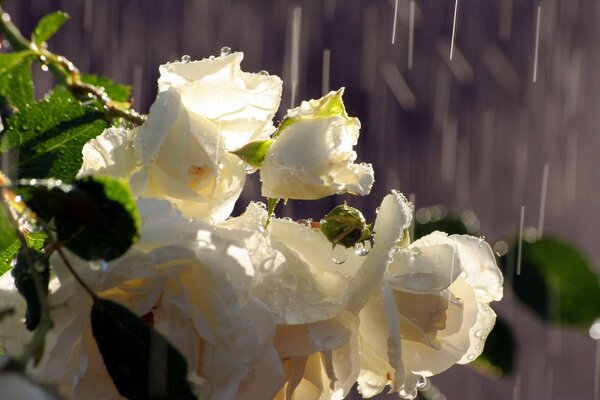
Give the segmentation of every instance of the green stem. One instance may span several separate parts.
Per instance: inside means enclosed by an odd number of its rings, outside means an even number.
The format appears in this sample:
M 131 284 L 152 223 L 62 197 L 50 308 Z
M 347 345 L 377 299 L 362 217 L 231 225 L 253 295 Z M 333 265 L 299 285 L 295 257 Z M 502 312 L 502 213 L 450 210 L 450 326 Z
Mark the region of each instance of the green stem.
M 94 292 L 83 280 L 78 274 L 68 260 L 66 256 L 59 246 L 56 250 L 66 266 L 76 280 L 92 298 L 92 299 L 96 300 L 98 297 Z
M 40 48 L 25 38 L 16 26 L 12 22 L 8 13 L 0 6 L 0 31 L 9 42 L 14 49 L 19 51 L 26 50 L 30 50 L 36 53 L 40 63 L 47 65 L 55 77 L 63 84 L 76 96 L 81 100 L 85 96 L 91 94 L 96 100 L 100 102 L 105 112 L 105 119 L 111 122 L 113 118 L 121 118 L 130 122 L 136 125 L 140 125 L 145 122 L 146 118 L 142 115 L 132 109 L 123 109 L 115 105 L 102 87 L 99 87 L 85 83 L 81 80 L 81 76 L 78 69 L 69 60 L 62 56 L 59 56 L 43 48 Z

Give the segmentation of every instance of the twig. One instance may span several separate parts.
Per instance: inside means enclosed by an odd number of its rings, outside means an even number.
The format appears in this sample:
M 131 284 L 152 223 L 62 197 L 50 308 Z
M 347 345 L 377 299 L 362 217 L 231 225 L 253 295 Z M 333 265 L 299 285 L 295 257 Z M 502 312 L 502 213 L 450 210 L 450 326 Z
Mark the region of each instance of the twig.
M 107 94 L 104 88 L 85 83 L 81 80 L 81 76 L 78 70 L 71 61 L 62 56 L 57 55 L 44 48 L 39 47 L 25 38 L 16 26 L 11 21 L 10 16 L 0 5 L 0 31 L 16 51 L 30 50 L 36 53 L 39 62 L 48 66 L 53 75 L 75 95 L 79 97 L 83 94 L 91 94 L 96 100 L 100 102 L 105 112 L 105 117 L 109 122 L 114 118 L 122 118 L 136 125 L 140 125 L 145 122 L 146 117 L 131 109 L 124 109 L 115 105 Z

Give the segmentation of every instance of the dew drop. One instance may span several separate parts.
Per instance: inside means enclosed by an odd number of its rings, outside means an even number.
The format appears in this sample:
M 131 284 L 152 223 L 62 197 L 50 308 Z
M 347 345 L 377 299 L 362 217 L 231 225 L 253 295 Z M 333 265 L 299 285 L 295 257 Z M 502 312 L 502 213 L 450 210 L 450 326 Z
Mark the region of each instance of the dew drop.
M 105 272 L 108 268 L 108 263 L 104 260 L 94 260 L 89 262 L 89 267 L 92 271 L 96 271 Z
M 259 75 L 268 76 L 269 76 L 269 75 L 268 71 L 264 70 L 260 70 L 258 73 Z
M 366 241 L 364 242 L 360 242 L 355 244 L 354 249 L 355 254 L 359 256 L 364 256 L 368 255 L 371 249 L 371 245 L 370 242 Z
M 416 385 L 417 389 L 421 390 L 425 388 L 426 387 L 428 383 L 427 378 L 420 376 L 417 381 Z
M 332 261 L 336 264 L 343 264 L 346 260 L 347 257 L 346 250 L 343 246 L 334 246 L 333 250 L 332 251 Z
M 46 64 L 42 64 L 41 67 L 42 71 L 47 72 L 49 69 L 47 65 Z
M 189 63 L 191 61 L 191 57 L 190 56 L 186 54 L 187 55 L 182 55 L 180 59 L 181 62 L 184 63 Z
M 481 345 L 478 345 L 474 348 L 477 350 L 481 350 Z
M 475 359 L 475 355 L 473 354 L 469 354 L 471 355 L 468 355 L 467 359 L 470 361 L 474 360 Z
M 475 332 L 475 336 L 479 338 L 481 338 L 483 333 L 482 330 L 478 330 Z
M 221 56 L 225 56 L 231 54 L 232 50 L 231 48 L 227 46 L 223 46 L 220 50 L 220 54 Z

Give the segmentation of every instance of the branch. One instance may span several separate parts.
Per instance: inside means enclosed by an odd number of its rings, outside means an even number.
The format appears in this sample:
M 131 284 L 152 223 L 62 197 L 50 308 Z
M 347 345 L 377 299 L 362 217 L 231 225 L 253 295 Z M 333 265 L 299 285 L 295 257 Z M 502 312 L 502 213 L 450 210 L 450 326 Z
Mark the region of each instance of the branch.
M 57 55 L 44 48 L 40 48 L 34 43 L 26 39 L 12 22 L 9 14 L 0 6 L 0 31 L 15 50 L 30 50 L 35 52 L 40 63 L 48 66 L 53 75 L 75 95 L 81 100 L 82 95 L 86 95 L 91 94 L 96 100 L 100 102 L 105 112 L 105 117 L 110 123 L 113 118 L 122 118 L 136 125 L 141 125 L 147 118 L 132 109 L 123 109 L 115 105 L 107 94 L 103 87 L 94 86 L 83 82 L 79 71 L 72 62 L 62 56 Z

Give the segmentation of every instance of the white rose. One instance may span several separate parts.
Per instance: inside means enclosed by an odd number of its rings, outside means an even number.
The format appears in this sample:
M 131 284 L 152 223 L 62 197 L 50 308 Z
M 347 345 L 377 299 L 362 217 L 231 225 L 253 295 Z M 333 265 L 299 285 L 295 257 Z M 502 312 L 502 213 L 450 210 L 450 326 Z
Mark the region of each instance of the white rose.
M 303 224 L 283 219 L 272 219 L 268 229 L 263 229 L 267 214 L 265 209 L 256 204 L 251 204 L 242 216 L 226 221 L 222 226 L 237 232 L 247 230 L 246 246 L 260 241 L 262 250 L 256 255 L 258 268 L 251 283 L 250 293 L 269 307 L 275 318 L 277 328 L 274 341 L 286 373 L 286 384 L 278 394 L 278 399 L 300 398 L 305 399 L 341 399 L 348 394 L 360 371 L 358 337 L 358 314 L 379 284 L 391 257 L 391 252 L 409 224 L 412 210 L 403 196 L 395 192 L 383 200 L 374 228 L 375 236 L 373 249 L 365 256 L 359 256 L 351 249 L 344 249 L 346 259 L 341 265 L 334 262 L 331 244 L 321 232 Z
M 321 99 L 302 102 L 301 106 L 289 111 L 279 128 L 274 142 L 266 154 L 260 170 L 262 185 L 262 195 L 271 198 L 317 199 L 337 193 L 349 192 L 354 194 L 365 195 L 369 193 L 374 181 L 374 173 L 371 164 L 355 164 L 356 152 L 352 149 L 358 140 L 360 125 L 359 119 L 348 117 L 342 101 L 343 88 L 335 92 L 331 92 Z
M 242 162 L 229 152 L 252 141 L 267 138 L 274 130 L 271 120 L 278 107 L 281 95 L 281 80 L 275 76 L 241 72 L 240 65 L 243 53 L 235 53 L 230 55 L 188 63 L 172 63 L 160 66 L 159 92 L 145 123 L 133 131 L 111 128 L 85 145 L 83 151 L 83 165 L 78 175 L 103 174 L 130 179 L 134 195 L 167 199 L 177 206 L 184 215 L 213 222 L 222 221 L 228 217 L 243 187 L 246 173 Z
M 495 323 L 495 313 L 489 306 L 489 302 L 501 300 L 503 277 L 496 264 L 495 258 L 489 245 L 481 239 L 465 235 L 447 235 L 440 232 L 435 232 L 416 241 L 405 249 L 398 249 L 388 267 L 378 295 L 372 297 L 360 314 L 361 375 L 358 381 L 361 393 L 367 397 L 380 393 L 387 384 L 404 398 L 416 397 L 416 385 L 419 379 L 437 374 L 457 363 L 464 364 L 473 360 L 482 352 L 485 339 Z
M 218 235 L 210 226 L 184 218 L 166 201 L 143 199 L 138 203 L 142 220 L 142 235 L 138 244 L 122 257 L 109 263 L 106 271 L 92 271 L 85 262 L 70 253 L 69 258 L 84 280 L 99 296 L 117 301 L 151 322 L 186 358 L 194 387 L 204 398 L 227 399 L 256 399 L 258 394 L 272 398 L 283 384 L 283 370 L 272 342 L 275 326 L 271 313 L 264 305 L 247 295 L 252 267 L 248 253 L 231 241 Z M 69 397 L 115 399 L 120 398 L 107 372 L 91 331 L 90 314 L 91 300 L 57 258 L 50 259 L 61 285 L 48 296 L 53 308 L 52 316 L 55 326 L 48 338 L 42 363 L 33 371 L 39 379 L 58 384 L 62 392 Z

